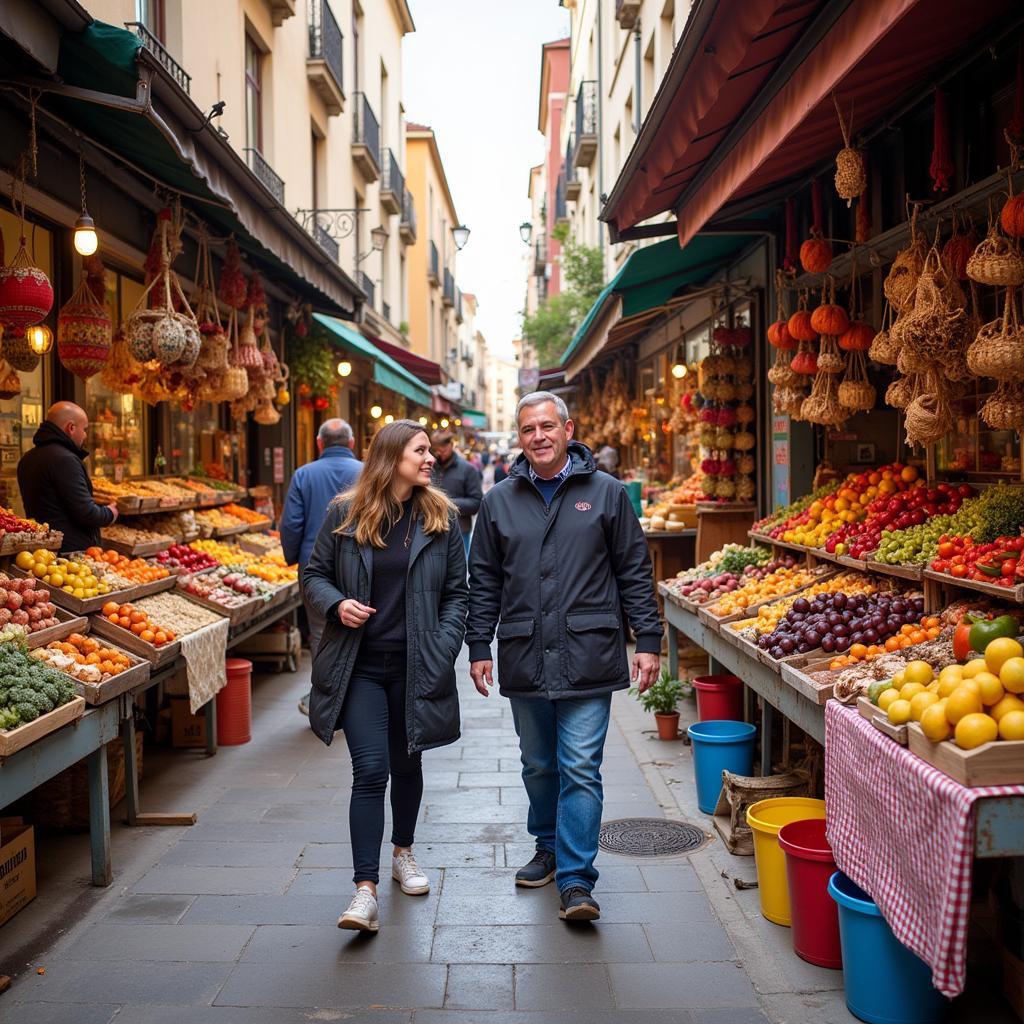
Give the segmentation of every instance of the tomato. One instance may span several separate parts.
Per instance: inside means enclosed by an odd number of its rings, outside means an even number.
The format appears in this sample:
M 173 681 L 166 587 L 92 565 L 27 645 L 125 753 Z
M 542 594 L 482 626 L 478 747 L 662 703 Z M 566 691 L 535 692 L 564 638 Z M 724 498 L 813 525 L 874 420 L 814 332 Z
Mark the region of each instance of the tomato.
M 957 578 L 962 578 L 967 576 L 968 571 L 966 566 L 962 564 L 955 564 L 951 567 L 950 572 L 951 575 Z
M 1001 575 L 1004 577 L 1012 577 L 1017 572 L 1019 564 L 1016 559 L 1006 558 L 1001 564 Z
M 947 541 L 939 544 L 937 550 L 939 557 L 944 558 L 951 558 L 955 553 L 955 545 Z

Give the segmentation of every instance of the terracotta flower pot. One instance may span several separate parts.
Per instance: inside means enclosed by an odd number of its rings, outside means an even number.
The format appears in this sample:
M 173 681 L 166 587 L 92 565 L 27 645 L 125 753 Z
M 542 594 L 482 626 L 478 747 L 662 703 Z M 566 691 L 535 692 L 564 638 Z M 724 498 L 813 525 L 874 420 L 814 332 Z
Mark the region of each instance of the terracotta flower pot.
M 659 740 L 676 740 L 679 736 L 679 718 L 680 716 L 678 712 L 671 712 L 669 713 L 655 713 L 655 719 L 657 724 L 658 736 Z

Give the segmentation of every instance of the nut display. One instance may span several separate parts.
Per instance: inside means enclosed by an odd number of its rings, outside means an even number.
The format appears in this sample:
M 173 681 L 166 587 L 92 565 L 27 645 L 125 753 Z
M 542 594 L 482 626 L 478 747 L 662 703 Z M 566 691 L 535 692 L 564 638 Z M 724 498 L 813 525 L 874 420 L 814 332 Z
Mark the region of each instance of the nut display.
M 101 529 L 102 540 L 108 542 L 115 542 L 135 547 L 143 544 L 158 543 L 166 545 L 174 543 L 174 538 L 165 534 L 140 528 L 127 526 L 120 524 L 115 524 Z
M 231 503 L 223 506 L 222 511 L 227 514 L 235 517 L 249 524 L 264 523 L 267 521 L 267 517 L 250 509 L 244 507 L 235 503 Z
M 166 592 L 142 599 L 136 603 L 137 609 L 153 620 L 171 628 L 173 635 L 185 635 L 223 620 L 219 614 L 194 603 L 184 597 L 172 592 Z
M 209 531 L 225 530 L 238 528 L 246 525 L 248 521 L 231 514 L 225 513 L 222 509 L 215 508 L 198 511 L 195 515 L 196 521 L 200 528 Z

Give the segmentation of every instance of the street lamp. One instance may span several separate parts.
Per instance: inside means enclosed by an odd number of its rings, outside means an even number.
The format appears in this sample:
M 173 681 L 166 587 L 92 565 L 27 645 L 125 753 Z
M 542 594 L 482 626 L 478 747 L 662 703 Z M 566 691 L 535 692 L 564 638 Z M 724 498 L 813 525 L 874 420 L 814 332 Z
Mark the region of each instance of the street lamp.
M 464 225 L 460 225 L 452 229 L 453 239 L 457 250 L 461 251 L 467 243 L 470 233 L 470 229 Z
M 369 413 L 372 419 L 376 420 L 380 418 L 383 412 L 383 411 L 380 405 L 375 404 L 370 407 Z
M 343 378 L 349 376 L 352 372 L 352 364 L 347 360 L 340 360 L 337 365 L 337 374 Z
M 374 252 L 379 252 L 383 250 L 389 236 L 387 229 L 381 225 L 377 226 L 370 231 L 371 241 L 371 248 L 366 252 L 361 255 L 357 254 L 356 261 L 357 266 Z
M 519 233 L 524 244 L 530 245 L 532 238 L 532 223 L 528 221 L 523 221 L 519 227 Z

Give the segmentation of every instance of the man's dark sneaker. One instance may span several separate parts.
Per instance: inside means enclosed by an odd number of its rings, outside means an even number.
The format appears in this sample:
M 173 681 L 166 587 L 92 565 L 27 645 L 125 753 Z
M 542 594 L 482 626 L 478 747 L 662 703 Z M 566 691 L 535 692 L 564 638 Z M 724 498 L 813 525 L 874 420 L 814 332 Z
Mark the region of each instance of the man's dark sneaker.
M 309 715 L 309 704 L 311 696 L 311 691 L 299 699 L 298 708 L 302 714 L 308 717 Z
M 544 886 L 553 880 L 555 875 L 556 865 L 554 854 L 548 851 L 538 849 L 529 863 L 520 868 L 515 874 L 515 884 L 520 887 L 535 888 Z
M 571 886 L 560 894 L 561 906 L 559 913 L 561 919 L 569 921 L 592 921 L 600 918 L 600 907 L 589 891 L 581 886 Z

